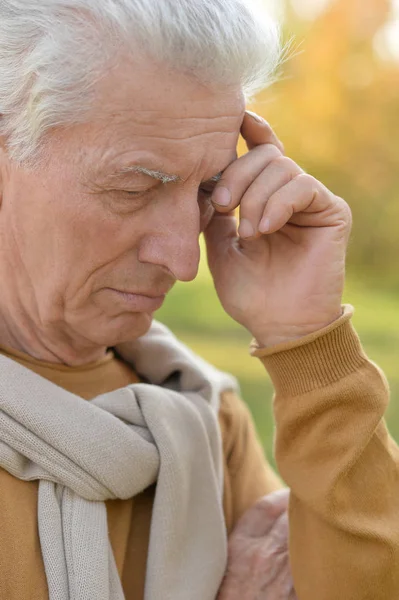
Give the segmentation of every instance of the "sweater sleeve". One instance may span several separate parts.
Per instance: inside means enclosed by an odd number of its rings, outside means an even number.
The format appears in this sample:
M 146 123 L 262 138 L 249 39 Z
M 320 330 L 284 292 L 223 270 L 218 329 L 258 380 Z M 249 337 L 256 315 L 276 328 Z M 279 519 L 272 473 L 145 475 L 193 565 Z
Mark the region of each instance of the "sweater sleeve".
M 394 600 L 399 598 L 399 449 L 387 431 L 384 415 L 389 399 L 388 385 L 381 370 L 367 358 L 351 322 L 352 308 L 346 306 L 342 318 L 320 332 L 281 347 L 262 349 L 253 346 L 252 353 L 261 359 L 269 373 L 275 387 L 274 410 L 276 425 L 275 454 L 280 474 L 291 489 L 290 514 L 290 553 L 293 576 L 299 600 Z

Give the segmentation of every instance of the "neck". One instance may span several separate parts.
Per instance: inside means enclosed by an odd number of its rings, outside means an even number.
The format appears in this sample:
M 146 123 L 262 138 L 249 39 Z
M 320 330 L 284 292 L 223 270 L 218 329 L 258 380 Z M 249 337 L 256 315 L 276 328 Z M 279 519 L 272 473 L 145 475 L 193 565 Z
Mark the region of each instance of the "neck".
M 13 316 L 0 305 L 0 348 L 6 348 L 24 353 L 40 361 L 71 366 L 80 366 L 98 361 L 105 356 L 108 348 L 94 346 L 82 343 L 78 347 L 66 336 L 57 331 L 45 332 L 38 330 L 22 310 L 13 305 Z
M 75 350 L 71 345 L 59 343 L 54 345 L 50 342 L 47 344 L 42 342 L 38 339 L 34 339 L 29 336 L 24 335 L 23 338 L 10 333 L 8 329 L 1 320 L 0 316 L 0 348 L 14 350 L 28 355 L 40 361 L 57 364 L 61 364 L 73 367 L 76 366 L 83 366 L 98 361 L 106 355 L 107 348 L 85 349 Z
M 43 344 L 37 343 L 20 343 L 15 337 L 5 334 L 0 323 L 0 354 L 2 349 L 13 351 L 17 351 L 43 362 L 70 366 L 71 367 L 78 367 L 90 364 L 98 361 L 106 355 L 107 347 L 100 350 L 83 352 L 77 352 L 72 348 L 66 346 L 62 347 L 60 346 L 54 349 L 51 346 L 47 347 Z

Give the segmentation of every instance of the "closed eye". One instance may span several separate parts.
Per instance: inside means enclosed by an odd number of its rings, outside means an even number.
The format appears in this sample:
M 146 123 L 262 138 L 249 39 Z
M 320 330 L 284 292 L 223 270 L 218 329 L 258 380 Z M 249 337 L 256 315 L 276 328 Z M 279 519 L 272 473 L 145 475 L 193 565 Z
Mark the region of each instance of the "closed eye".
M 208 196 L 212 195 L 213 192 L 217 184 L 218 184 L 222 177 L 222 172 L 221 172 L 216 175 L 207 181 L 203 183 L 200 187 L 200 191 L 204 194 Z
M 217 183 L 216 181 L 210 181 L 201 185 L 198 191 L 207 196 L 211 196 L 213 193 Z

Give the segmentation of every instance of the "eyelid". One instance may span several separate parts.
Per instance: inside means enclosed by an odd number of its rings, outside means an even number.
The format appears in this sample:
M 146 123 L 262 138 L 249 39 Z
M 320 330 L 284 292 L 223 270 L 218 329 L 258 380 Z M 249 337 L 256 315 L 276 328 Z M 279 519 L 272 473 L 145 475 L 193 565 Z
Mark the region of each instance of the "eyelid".
M 162 182 L 158 182 L 154 180 L 152 184 L 148 185 L 144 188 L 140 190 L 131 190 L 121 187 L 116 187 L 114 191 L 121 193 L 125 193 L 133 197 L 134 197 L 148 193 L 158 187 L 163 186 Z M 199 185 L 199 192 L 211 195 L 213 192 L 218 182 L 216 178 L 205 181 Z
M 111 190 L 111 194 L 112 193 L 120 198 L 124 197 L 125 199 L 128 198 L 134 199 L 135 198 L 141 198 L 147 195 L 151 190 L 130 190 L 119 188 L 121 189 L 115 189 Z
M 117 192 L 128 193 L 132 195 L 137 195 L 147 193 L 153 190 L 156 186 L 147 186 L 140 189 L 128 189 L 128 186 L 124 187 L 120 186 L 122 187 L 115 187 L 113 190 Z

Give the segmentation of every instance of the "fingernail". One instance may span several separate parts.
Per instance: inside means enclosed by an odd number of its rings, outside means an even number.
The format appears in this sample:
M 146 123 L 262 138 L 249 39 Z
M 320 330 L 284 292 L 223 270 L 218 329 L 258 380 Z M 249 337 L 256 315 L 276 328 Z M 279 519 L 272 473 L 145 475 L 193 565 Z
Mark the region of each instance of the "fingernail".
M 265 121 L 262 117 L 251 111 L 247 110 L 247 114 L 253 118 L 253 119 L 259 123 L 265 124 Z
M 270 218 L 267 217 L 261 220 L 259 227 L 259 232 L 262 233 L 267 233 L 270 229 Z
M 248 238 L 254 236 L 254 229 L 251 223 L 246 219 L 242 219 L 239 226 L 238 233 L 241 238 Z
M 217 187 L 213 193 L 212 198 L 212 202 L 217 205 L 221 206 L 226 207 L 231 203 L 231 193 L 227 188 L 223 187 Z

